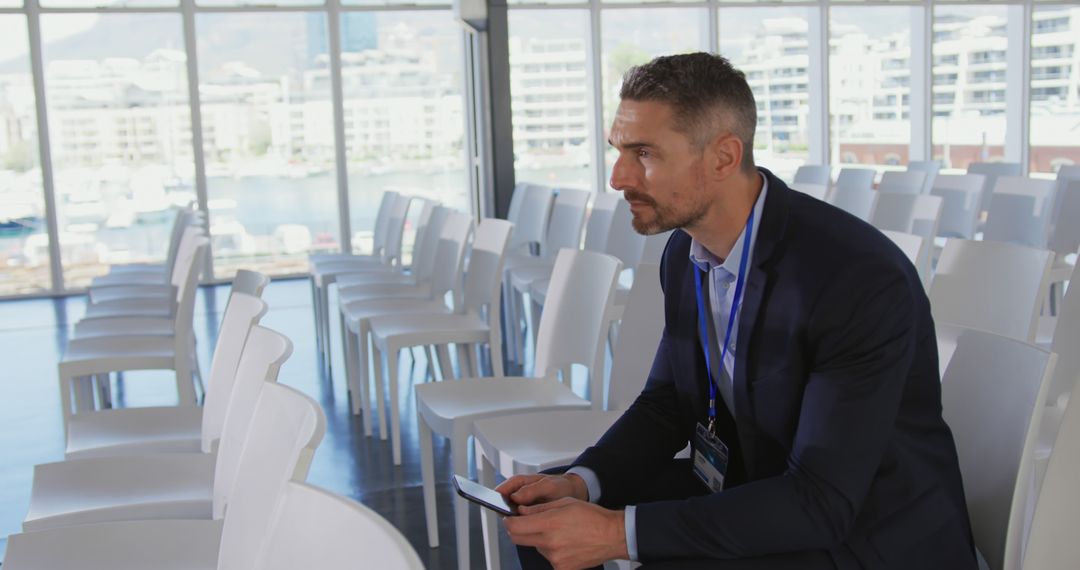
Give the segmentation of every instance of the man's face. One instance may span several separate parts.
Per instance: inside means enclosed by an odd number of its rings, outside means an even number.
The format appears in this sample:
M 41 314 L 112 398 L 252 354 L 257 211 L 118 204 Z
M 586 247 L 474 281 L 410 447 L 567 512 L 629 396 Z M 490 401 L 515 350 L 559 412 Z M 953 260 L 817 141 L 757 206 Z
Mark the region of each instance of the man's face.
M 623 100 L 618 107 L 610 133 L 609 143 L 620 153 L 611 173 L 610 185 L 623 193 L 631 208 L 633 228 L 640 234 L 650 235 L 676 228 L 691 227 L 705 215 L 710 200 L 704 184 L 704 154 L 693 143 L 687 135 L 674 129 L 674 116 L 669 105 L 660 102 Z

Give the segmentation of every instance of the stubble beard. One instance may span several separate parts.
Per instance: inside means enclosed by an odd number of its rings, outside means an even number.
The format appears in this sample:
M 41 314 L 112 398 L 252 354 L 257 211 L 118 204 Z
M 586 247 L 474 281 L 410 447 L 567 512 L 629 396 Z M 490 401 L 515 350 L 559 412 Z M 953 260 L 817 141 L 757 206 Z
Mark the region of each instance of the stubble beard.
M 631 224 L 634 230 L 641 235 L 649 236 L 658 234 L 678 228 L 684 228 L 692 226 L 702 219 L 705 214 L 705 208 L 699 204 L 695 204 L 684 213 L 676 212 L 669 208 L 659 206 L 653 198 L 635 192 L 625 191 L 625 199 L 646 203 L 655 215 L 651 221 L 646 221 L 636 214 L 632 216 Z

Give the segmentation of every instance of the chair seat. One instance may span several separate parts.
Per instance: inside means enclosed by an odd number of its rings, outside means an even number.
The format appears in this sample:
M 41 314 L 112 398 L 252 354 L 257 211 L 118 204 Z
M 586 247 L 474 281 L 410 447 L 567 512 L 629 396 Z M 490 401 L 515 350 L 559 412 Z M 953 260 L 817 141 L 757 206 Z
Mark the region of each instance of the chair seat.
M 59 569 L 106 570 L 216 570 L 223 520 L 162 520 L 158 521 L 130 521 L 85 525 L 14 534 L 9 538 L 3 565 L 4 570 L 54 570 Z
M 440 301 L 427 301 L 415 299 L 391 299 L 377 299 L 356 301 L 342 307 L 342 313 L 345 319 L 346 326 L 354 333 L 359 334 L 359 321 L 386 315 L 421 314 L 448 314 L 452 310 Z
M 539 411 L 563 408 L 588 408 L 591 403 L 573 393 L 569 386 L 550 378 L 514 377 L 479 378 L 419 385 L 415 387 L 418 411 L 433 430 L 444 435 L 453 434 L 453 424 L 462 420 L 471 421 L 525 411 Z
M 215 458 L 213 454 L 193 453 L 189 454 L 167 453 L 146 455 L 92 458 L 42 464 L 35 467 L 29 510 L 23 525 L 25 531 L 34 531 L 71 525 L 128 520 L 177 519 L 212 519 L 212 486 Z
M 174 342 L 172 337 L 159 336 L 134 336 L 127 335 L 122 336 L 76 339 L 69 342 L 61 362 L 63 364 L 80 361 L 108 358 L 140 357 L 173 359 L 175 354 Z
M 622 411 L 566 410 L 562 411 L 515 415 L 481 420 L 474 423 L 473 433 L 484 454 L 501 474 L 508 477 L 515 474 L 531 474 L 569 463 L 600 438 L 621 415 Z
M 338 275 L 345 273 L 355 272 L 367 270 L 382 270 L 389 269 L 391 266 L 385 265 L 379 258 L 359 258 L 355 260 L 341 261 L 319 264 L 315 267 L 311 274 L 317 286 L 326 286 L 336 282 Z
M 339 290 L 346 287 L 351 287 L 378 284 L 415 284 L 415 279 L 410 275 L 403 274 L 399 271 L 384 267 L 365 270 L 352 271 L 339 273 L 336 280 Z
M 141 284 L 152 285 L 167 285 L 168 276 L 163 268 L 132 268 L 118 267 L 112 269 L 109 274 L 93 278 L 90 284 L 90 288 L 124 285 L 137 285 Z M 117 271 L 120 269 L 128 269 L 124 271 Z
M 132 284 L 105 285 L 92 287 L 88 290 L 89 299 L 91 304 L 126 299 L 144 298 L 157 299 L 165 303 L 176 295 L 172 285 L 164 284 Z
M 88 304 L 84 318 L 123 317 L 133 316 L 156 317 L 172 317 L 172 300 L 161 298 L 163 299 L 120 299 Z
M 115 336 L 137 336 L 141 335 L 166 336 L 174 334 L 175 330 L 175 320 L 170 317 L 114 317 L 110 318 L 95 318 L 82 320 L 75 325 L 72 337 L 76 339 Z
M 540 280 L 550 280 L 552 270 L 552 266 L 548 265 L 531 265 L 515 269 L 509 272 L 511 285 L 517 290 L 523 292 L 527 292 L 531 283 Z
M 553 268 L 554 264 L 554 257 L 542 257 L 519 253 L 507 256 L 504 262 L 504 272 L 509 272 L 528 267 L 544 267 Z
M 474 315 L 464 314 L 410 314 L 406 315 L 389 315 L 370 319 L 371 332 L 376 346 L 385 351 L 388 344 L 394 344 L 398 346 L 413 346 L 421 344 L 476 343 L 487 342 L 489 337 L 489 328 L 487 322 Z
M 202 407 L 175 407 L 169 406 L 97 410 L 76 414 L 69 420 L 66 459 L 71 459 L 152 453 L 198 453 L 201 447 Z
M 429 284 L 405 284 L 383 283 L 371 283 L 338 288 L 339 305 L 344 306 L 349 303 L 357 301 L 389 298 L 412 299 L 421 299 L 426 300 L 430 298 L 431 292 Z

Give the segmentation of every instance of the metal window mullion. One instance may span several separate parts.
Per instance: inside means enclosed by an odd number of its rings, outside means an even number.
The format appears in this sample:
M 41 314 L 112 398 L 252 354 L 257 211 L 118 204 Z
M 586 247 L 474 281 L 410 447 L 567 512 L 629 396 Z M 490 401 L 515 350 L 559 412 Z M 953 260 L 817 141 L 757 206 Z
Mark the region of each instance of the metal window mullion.
M 830 149 L 829 64 L 829 10 L 827 2 L 823 0 L 816 7 L 809 7 L 810 14 L 808 30 L 808 52 L 809 56 L 808 69 L 808 138 L 809 144 L 808 163 L 813 164 L 829 165 L 832 159 Z
M 707 34 L 708 52 L 716 54 L 720 54 L 719 21 L 718 15 L 719 9 L 718 4 L 718 0 L 709 0 L 707 4 Z
M 339 0 L 329 0 L 327 7 L 328 50 L 330 59 L 330 70 L 335 146 L 335 163 L 337 183 L 339 233 L 342 253 L 351 253 L 351 224 L 346 143 L 345 138 L 343 91 L 340 26 L 341 13 Z
M 933 158 L 932 135 L 932 107 L 931 103 L 932 77 L 933 6 L 913 7 L 911 41 L 909 95 L 909 115 L 910 127 L 909 160 L 929 160 Z
M 1030 101 L 1031 33 L 1032 4 L 1030 0 L 1019 5 L 1011 5 L 1007 6 L 1008 16 L 1006 26 L 1008 41 L 1006 76 L 1006 136 L 1004 152 L 1006 161 L 1021 163 L 1022 172 L 1026 175 L 1029 170 Z
M 40 7 L 37 0 L 25 0 L 33 85 L 36 105 L 40 168 L 42 176 L 42 189 L 45 201 L 45 208 L 50 266 L 50 277 L 52 294 L 61 294 L 64 290 L 64 280 L 60 245 L 56 199 L 56 188 L 53 173 L 43 66 L 43 47 L 40 20 Z
M 197 207 L 206 214 L 208 228 L 211 221 L 208 209 L 208 195 L 201 112 L 201 100 L 199 88 L 198 63 L 196 37 L 194 0 L 181 0 L 181 9 L 186 57 L 189 105 L 191 124 Z M 212 245 L 209 245 L 202 280 L 206 282 L 214 280 L 214 269 Z
M 591 77 L 593 101 L 593 108 L 592 117 L 594 137 L 594 173 L 596 186 L 595 192 L 604 192 L 607 187 L 605 158 L 606 140 L 604 136 L 604 127 L 602 49 L 602 28 L 600 0 L 591 0 L 589 4 L 589 50 L 587 56 Z

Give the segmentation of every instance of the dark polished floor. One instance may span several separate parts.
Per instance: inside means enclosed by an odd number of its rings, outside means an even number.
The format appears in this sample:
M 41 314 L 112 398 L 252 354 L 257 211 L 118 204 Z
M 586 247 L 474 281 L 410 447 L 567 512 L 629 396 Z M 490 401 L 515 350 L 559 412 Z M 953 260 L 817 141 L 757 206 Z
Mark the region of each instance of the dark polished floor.
M 294 353 L 281 370 L 279 381 L 304 391 L 320 402 L 327 416 L 327 433 L 310 470 L 309 482 L 356 499 L 379 512 L 404 533 L 428 569 L 456 568 L 449 453 L 445 440 L 435 439 L 436 470 L 441 546 L 435 549 L 428 548 L 424 520 L 417 434 L 413 421 L 403 426 L 403 461 L 401 467 L 393 467 L 389 442 L 363 435 L 359 418 L 351 415 L 343 377 L 339 339 L 334 339 L 333 374 L 327 374 L 316 353 L 309 284 L 305 279 L 274 281 L 262 296 L 271 307 L 262 324 L 286 334 L 294 342 Z M 0 302 L 0 388 L 5 397 L 0 398 L 0 557 L 8 534 L 19 532 L 29 502 L 33 465 L 63 459 L 56 363 L 63 351 L 71 325 L 84 315 L 84 297 L 61 298 Z M 139 406 L 175 403 L 175 392 L 170 373 L 127 373 L 114 393 L 118 405 Z M 209 371 L 210 351 L 216 339 L 218 322 L 228 294 L 226 285 L 200 289 L 194 320 L 203 371 Z M 484 568 L 479 519 L 475 506 L 472 513 L 472 568 Z M 411 383 L 400 382 L 404 418 L 414 417 Z M 504 534 L 502 542 L 504 567 L 516 568 L 516 559 Z M 413 368 L 418 381 L 426 371 L 426 362 L 418 360 Z M 410 374 L 409 362 L 403 362 L 402 374 Z

